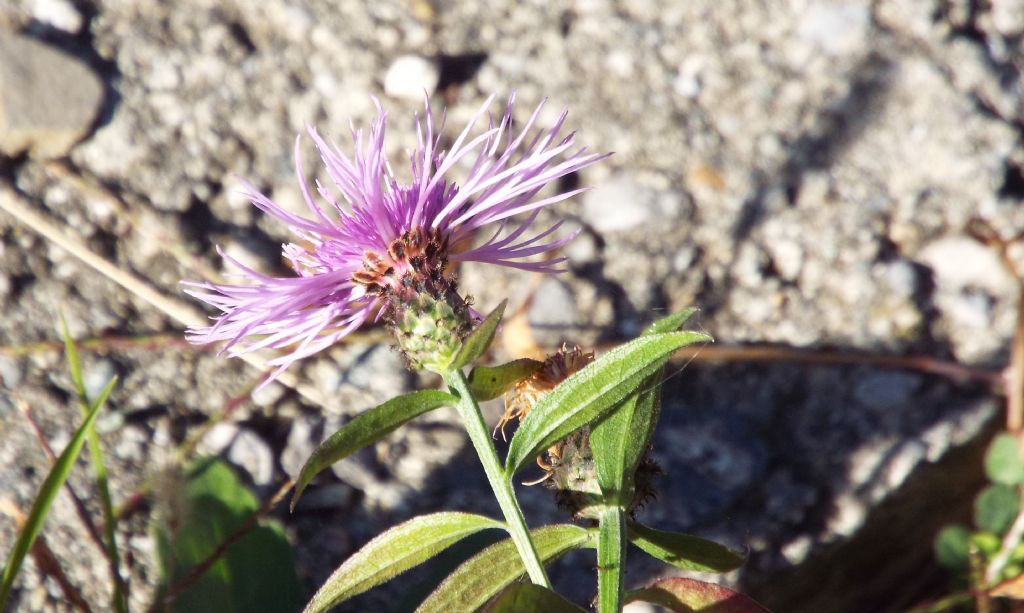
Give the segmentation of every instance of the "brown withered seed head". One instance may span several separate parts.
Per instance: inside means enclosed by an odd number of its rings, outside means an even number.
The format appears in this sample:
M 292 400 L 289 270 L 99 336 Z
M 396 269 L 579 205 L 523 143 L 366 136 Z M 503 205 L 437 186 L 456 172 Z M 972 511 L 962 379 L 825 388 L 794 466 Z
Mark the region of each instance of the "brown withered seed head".
M 528 378 L 518 383 L 505 398 L 505 412 L 497 426 L 504 434 L 504 426 L 511 421 L 524 419 L 537 402 L 560 383 L 593 361 L 594 357 L 593 352 L 583 352 L 577 345 L 570 349 L 564 343 L 558 351 L 546 358 L 541 368 Z
M 553 445 L 537 459 L 537 464 L 544 472 L 544 476 L 527 485 L 542 483 L 555 492 L 556 503 L 576 520 L 596 520 L 604 502 L 597 480 L 593 457 L 590 447 L 590 429 L 585 427 Z M 571 350 L 564 344 L 558 351 L 547 358 L 540 369 L 531 376 L 517 384 L 505 399 L 506 410 L 498 426 L 504 434 L 504 426 L 511 421 L 524 419 L 540 399 L 563 381 L 592 362 L 595 355 L 591 352 L 584 352 L 575 345 Z M 656 496 L 652 481 L 662 470 L 651 458 L 648 450 L 640 461 L 633 479 L 633 497 L 626 510 L 631 516 Z

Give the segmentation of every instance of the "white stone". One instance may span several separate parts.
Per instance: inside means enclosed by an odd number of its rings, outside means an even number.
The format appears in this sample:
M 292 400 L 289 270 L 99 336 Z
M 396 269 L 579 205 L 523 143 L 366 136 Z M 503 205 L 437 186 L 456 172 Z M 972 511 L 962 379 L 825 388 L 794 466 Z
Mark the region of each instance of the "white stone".
M 802 15 L 797 29 L 798 37 L 830 55 L 841 55 L 853 52 L 865 40 L 870 20 L 869 6 L 867 2 L 853 1 L 843 2 L 819 1 L 811 4 Z
M 782 554 L 790 564 L 798 564 L 802 562 L 810 551 L 813 542 L 807 535 L 803 535 L 782 546 L 781 551 Z
M 967 237 L 955 236 L 940 239 L 926 245 L 919 255 L 919 259 L 934 270 L 939 291 L 956 291 L 969 286 L 984 289 L 994 294 L 1000 294 L 1013 285 L 1012 278 L 1008 275 L 995 251 Z
M 775 269 L 780 277 L 788 281 L 794 281 L 799 277 L 804 258 L 804 250 L 797 241 L 785 239 L 770 241 L 766 245 L 769 252 Z
M 384 87 L 386 94 L 393 97 L 418 101 L 422 100 L 425 95 L 431 95 L 435 90 L 440 80 L 440 68 L 436 61 L 416 55 L 403 55 L 396 58 L 391 64 L 385 76 Z
M 78 33 L 82 29 L 83 17 L 68 0 L 33 0 L 31 7 L 32 16 L 40 22 L 69 33 Z

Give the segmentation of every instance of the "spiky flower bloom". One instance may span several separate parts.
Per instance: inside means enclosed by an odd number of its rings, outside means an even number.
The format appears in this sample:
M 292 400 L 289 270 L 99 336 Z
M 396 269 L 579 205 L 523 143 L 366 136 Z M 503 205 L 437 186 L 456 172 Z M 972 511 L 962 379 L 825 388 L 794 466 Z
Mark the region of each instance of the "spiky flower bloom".
M 317 181 L 314 195 L 304 178 L 298 138 L 295 147 L 296 171 L 310 218 L 291 213 L 246 183 L 247 195 L 256 207 L 287 224 L 296 240 L 282 248 L 297 276 L 278 278 L 264 275 L 221 253 L 249 282 L 242 284 L 193 283 L 189 293 L 222 311 L 211 326 L 189 330 L 189 340 L 196 343 L 228 341 L 224 349 L 232 356 L 263 348 L 287 348 L 291 351 L 271 361 L 277 375 L 295 361 L 329 347 L 379 313 L 400 324 L 405 320 L 398 308 L 418 303 L 428 318 L 438 309 L 455 318 L 449 325 L 457 336 L 468 323 L 468 307 L 456 292 L 452 263 L 474 261 L 540 272 L 557 272 L 564 257 L 538 261 L 533 258 L 559 248 L 573 237 L 553 238 L 562 221 L 540 229 L 533 228 L 541 209 L 580 193 L 582 188 L 559 192 L 534 200 L 540 191 L 557 179 L 591 165 L 608 156 L 573 149 L 573 133 L 559 137 L 568 111 L 563 111 L 550 129 L 535 128 L 543 103 L 535 109 L 520 131 L 513 128 L 513 95 L 496 127 L 486 111 L 494 99 L 490 96 L 447 150 L 441 151 L 442 124 L 436 127 L 428 106 L 424 118 L 417 120 L 417 147 L 409 152 L 411 183 L 398 181 L 384 152 L 386 116 L 380 107 L 368 135 L 353 127 L 354 153 L 351 158 L 308 127 L 334 189 Z M 457 185 L 450 177 L 457 163 L 469 168 L 464 181 Z M 426 338 L 442 337 L 452 331 L 425 330 Z M 488 127 L 475 136 L 474 128 L 487 115 Z M 474 239 L 483 230 L 491 236 L 475 246 Z M 404 323 L 421 327 L 426 318 Z

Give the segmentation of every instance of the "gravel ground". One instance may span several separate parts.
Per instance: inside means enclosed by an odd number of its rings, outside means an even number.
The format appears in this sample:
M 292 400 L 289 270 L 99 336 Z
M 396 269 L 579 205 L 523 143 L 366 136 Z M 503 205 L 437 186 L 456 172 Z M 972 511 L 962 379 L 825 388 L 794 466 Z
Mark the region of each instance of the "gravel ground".
M 549 96 L 544 125 L 565 105 L 581 142 L 616 155 L 577 178 L 595 189 L 556 211 L 583 233 L 567 250 L 572 272 L 557 279 L 464 267 L 463 286 L 484 310 L 509 294 L 536 342 L 548 347 L 565 340 L 598 347 L 629 337 L 665 310 L 701 306 L 700 324 L 723 346 L 759 343 L 887 354 L 922 354 L 990 369 L 1006 363 L 1017 307 L 1017 286 L 992 251 L 966 236 L 967 221 L 978 215 L 1008 236 L 1024 228 L 1024 5 L 1015 1 L 842 0 L 634 2 L 525 2 L 215 0 L 6 0 L 0 7 L 0 184 L 86 246 L 170 298 L 182 300 L 178 281 L 223 272 L 214 246 L 262 269 L 282 273 L 279 245 L 288 235 L 236 194 L 241 174 L 287 207 L 300 205 L 291 156 L 295 135 L 307 123 L 345 143 L 348 121 L 368 123 L 376 95 L 391 115 L 389 147 L 395 155 L 416 141 L 412 118 L 426 89 L 435 108 L 448 104 L 449 126 L 458 127 L 490 93 L 517 93 L 520 113 Z M 739 362 L 679 365 L 669 387 L 655 451 L 668 476 L 642 518 L 659 527 L 695 531 L 751 550 L 750 564 L 727 577 L 782 610 L 858 610 L 857 576 L 836 560 L 835 551 L 874 529 L 883 511 L 940 523 L 958 510 L 906 495 L 937 466 L 965 466 L 1001 411 L 985 387 L 890 369 Z M 159 335 L 150 344 L 86 353 L 86 381 L 96 389 L 113 373 L 122 378 L 101 425 L 115 500 L 123 500 L 172 459 L 175 447 L 260 375 L 256 369 L 180 343 L 181 324 L 6 213 L 0 213 L 0 346 L 57 340 L 61 312 L 75 337 Z M 319 480 L 295 515 L 280 515 L 295 546 L 306 596 L 347 555 L 383 528 L 429 509 L 467 509 L 496 514 L 453 411 L 444 410 L 402 429 Z M 276 383 L 242 404 L 199 445 L 232 461 L 263 498 L 296 471 L 313 447 L 347 418 L 397 393 L 437 383 L 404 371 L 402 359 L 372 332 L 294 369 L 305 396 Z M 27 510 L 48 464 L 18 404 L 29 406 L 50 444 L 60 450 L 78 420 L 71 385 L 59 351 L 0 352 L 0 498 Z M 45 537 L 71 579 L 97 609 L 106 605 L 107 569 L 63 495 L 58 497 Z M 132 553 L 132 608 L 146 607 L 159 577 L 142 513 L 121 529 Z M 17 590 L 17 610 L 67 610 L 57 585 L 28 562 Z M 865 556 L 927 560 L 931 537 L 924 533 L 900 553 L 874 537 Z M 594 595 L 589 578 L 560 563 L 556 580 L 580 603 Z M 562 519 L 536 487 L 522 493 L 527 515 L 535 523 Z M 407 579 L 341 610 L 387 609 Z M 835 569 L 826 581 L 771 588 L 814 566 Z M 638 561 L 629 581 L 638 583 L 665 570 Z M 76 490 L 91 491 L 84 461 L 71 475 Z M 0 551 L 13 542 L 14 522 L 0 519 Z

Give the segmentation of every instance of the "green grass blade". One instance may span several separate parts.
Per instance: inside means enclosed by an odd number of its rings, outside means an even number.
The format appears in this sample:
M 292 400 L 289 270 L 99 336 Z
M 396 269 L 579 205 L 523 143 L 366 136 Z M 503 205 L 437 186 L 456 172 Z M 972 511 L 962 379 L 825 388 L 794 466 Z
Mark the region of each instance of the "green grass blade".
M 113 575 L 112 606 L 117 613 L 125 613 L 127 609 L 127 602 L 123 587 L 123 581 L 120 575 L 120 560 L 116 537 L 116 521 L 109 489 L 108 476 L 100 440 L 94 427 L 90 427 L 87 434 L 87 444 L 102 511 L 104 524 L 104 537 Z M 76 345 L 69 332 L 65 320 L 61 317 L 62 333 L 70 371 L 83 416 L 88 415 L 93 406 L 105 404 L 106 400 L 113 389 L 114 379 L 108 382 L 98 398 L 90 402 L 85 389 L 81 362 Z
M 57 494 L 66 480 L 83 446 L 96 417 L 106 398 L 102 395 L 97 400 L 84 421 L 58 458 L 44 482 L 27 518 L 26 522 L 16 541 L 4 567 L 0 587 L 0 610 L 6 610 L 5 606 L 15 579 L 27 554 L 41 530 L 48 513 Z

